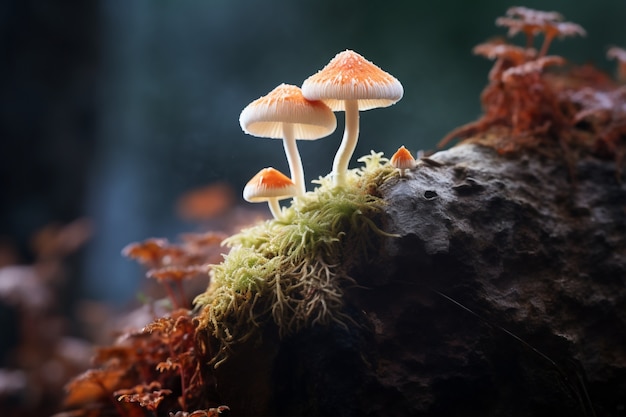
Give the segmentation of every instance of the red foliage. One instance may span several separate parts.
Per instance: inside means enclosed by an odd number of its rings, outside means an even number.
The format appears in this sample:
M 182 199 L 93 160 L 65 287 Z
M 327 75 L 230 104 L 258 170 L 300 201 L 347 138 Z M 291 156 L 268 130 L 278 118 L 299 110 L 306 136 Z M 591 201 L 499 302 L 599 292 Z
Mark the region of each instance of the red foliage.
M 118 397 L 118 401 L 132 402 L 139 403 L 140 406 L 154 412 L 166 396 L 170 395 L 172 391 L 168 389 L 161 389 L 161 384 L 155 381 L 154 381 L 147 385 L 145 384 L 138 385 L 130 389 L 123 389 L 116 391 L 113 395 Z
M 217 404 L 218 396 L 212 389 L 214 384 L 206 379 L 212 377 L 203 371 L 206 353 L 202 344 L 194 337 L 196 325 L 189 310 L 181 309 L 172 312 L 169 316 L 158 318 L 140 331 L 122 335 L 114 346 L 97 349 L 93 364 L 98 367 L 81 374 L 68 384 L 65 407 L 99 410 L 98 415 L 108 415 L 113 412 L 122 417 L 140 415 L 136 407 L 142 407 L 152 411 L 157 415 L 166 415 L 171 410 L 206 410 Z
M 626 95 L 623 88 L 600 71 L 588 66 L 576 67 L 558 73 L 546 71 L 546 67 L 565 67 L 566 61 L 562 57 L 545 55 L 553 38 L 577 35 L 585 36 L 585 30 L 577 24 L 562 21 L 563 17 L 555 12 L 547 12 L 514 6 L 507 11 L 507 16 L 496 19 L 496 25 L 508 27 L 508 36 L 524 33 L 527 40 L 525 48 L 509 44 L 497 39 L 474 47 L 474 53 L 496 61 L 489 74 L 489 83 L 480 95 L 484 113 L 478 120 L 454 129 L 441 140 L 438 146 L 442 147 L 455 138 L 469 139 L 474 142 L 493 147 L 501 153 L 509 153 L 528 148 L 565 152 L 565 157 L 569 162 L 574 148 L 623 161 L 626 132 Z M 626 52 L 618 48 L 610 48 L 608 56 L 618 60 L 621 68 L 626 59 Z M 534 39 L 540 33 L 545 37 L 538 53 L 533 47 Z M 619 74 L 626 73 L 626 69 L 621 69 Z
M 560 38 L 573 35 L 585 36 L 586 32 L 582 27 L 574 23 L 568 22 L 563 22 L 563 16 L 557 12 L 551 12 L 541 11 L 523 7 L 511 7 L 506 11 L 506 16 L 496 19 L 496 25 L 508 27 L 508 36 L 511 37 L 522 31 L 526 35 L 527 41 L 526 47 L 529 48 L 533 45 L 534 36 L 540 33 L 544 33 L 544 41 L 537 57 L 545 56 L 552 41 L 556 36 Z
M 146 409 L 156 416 L 174 415 L 178 416 L 197 417 L 225 415 L 229 407 L 219 406 L 219 398 L 214 389 L 214 382 L 205 364 L 211 355 L 204 342 L 195 336 L 197 326 L 183 292 L 182 281 L 207 275 L 209 265 L 218 259 L 219 246 L 224 236 L 216 233 L 184 234 L 181 244 L 173 244 L 164 239 L 149 239 L 143 242 L 129 245 L 123 250 L 124 254 L 139 261 L 143 265 L 149 268 L 147 275 L 163 286 L 175 309 L 168 315 L 156 318 L 141 330 L 128 332 L 120 336 L 113 346 L 99 348 L 93 358 L 94 368 L 73 379 L 66 387 L 65 408 L 83 411 L 90 410 L 89 415 L 95 417 L 114 415 L 125 417 L 144 416 Z
M 164 267 L 169 265 L 181 263 L 185 253 L 183 249 L 174 245 L 170 245 L 167 239 L 161 239 L 153 238 L 140 243 L 133 243 L 128 245 L 122 250 L 122 254 L 127 257 L 137 260 L 142 265 L 152 268 Z
M 183 281 L 207 275 L 210 264 L 217 262 L 220 256 L 219 245 L 226 235 L 221 233 L 208 232 L 195 234 L 190 233 L 183 235 L 181 244 L 172 244 L 166 239 L 148 239 L 142 242 L 129 244 L 122 250 L 122 254 L 137 261 L 148 269 L 146 276 L 159 282 L 166 291 L 170 300 L 175 308 L 184 308 L 190 306 L 183 287 Z

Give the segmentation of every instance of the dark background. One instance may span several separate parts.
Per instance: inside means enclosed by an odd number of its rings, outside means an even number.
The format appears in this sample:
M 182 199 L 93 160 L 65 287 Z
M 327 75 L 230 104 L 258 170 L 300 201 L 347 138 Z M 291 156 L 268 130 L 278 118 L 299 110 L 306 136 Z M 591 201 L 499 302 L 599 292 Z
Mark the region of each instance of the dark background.
M 561 1 L 455 1 L 272 0 L 86 1 L 4 0 L 0 6 L 0 236 L 0 245 L 15 248 L 22 263 L 30 262 L 29 237 L 50 222 L 67 222 L 85 216 L 93 220 L 94 234 L 73 271 L 73 288 L 77 295 L 122 305 L 133 299 L 141 276 L 136 265 L 119 255 L 125 244 L 157 235 L 170 238 L 199 226 L 179 219 L 173 206 L 181 193 L 219 180 L 231 183 L 238 196 L 245 182 L 261 168 L 270 165 L 288 173 L 281 142 L 245 136 L 238 125 L 239 112 L 250 102 L 284 82 L 297 85 L 326 64 L 338 51 L 354 49 L 403 82 L 406 96 L 393 107 L 361 113 L 361 134 L 355 157 L 377 150 L 389 155 L 404 144 L 412 151 L 432 149 L 440 138 L 453 128 L 480 115 L 479 94 L 485 84 L 490 62 L 471 53 L 472 47 L 492 36 L 505 34 L 505 29 L 495 27 L 494 20 L 514 4 L 557 11 L 587 29 L 588 37 L 556 41 L 550 52 L 563 55 L 575 63 L 591 62 L 612 73 L 615 65 L 604 58 L 608 45 L 626 46 L 626 2 L 622 0 Z M 322 141 L 300 143 L 307 181 L 329 172 L 343 129 L 343 115 L 338 113 L 338 131 Z

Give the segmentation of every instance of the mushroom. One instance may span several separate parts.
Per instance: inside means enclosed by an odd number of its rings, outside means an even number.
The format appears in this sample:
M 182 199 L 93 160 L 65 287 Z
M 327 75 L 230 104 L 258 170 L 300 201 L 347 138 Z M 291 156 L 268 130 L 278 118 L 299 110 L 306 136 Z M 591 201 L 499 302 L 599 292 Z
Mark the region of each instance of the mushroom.
M 415 159 L 410 152 L 402 145 L 393 155 L 390 160 L 390 164 L 399 171 L 401 177 L 404 177 L 406 175 L 406 171 L 415 168 L 417 163 Z
M 267 202 L 272 214 L 275 219 L 279 218 L 281 211 L 279 201 L 280 200 L 295 196 L 298 192 L 296 184 L 288 177 L 279 171 L 271 167 L 267 167 L 258 172 L 245 186 L 243 192 L 243 197 L 246 201 L 255 203 L 260 202 Z
M 333 173 L 335 185 L 344 186 L 349 163 L 357 143 L 359 132 L 359 110 L 365 110 L 381 107 L 387 107 L 399 101 L 403 95 L 403 87 L 397 79 L 384 71 L 354 51 L 347 50 L 338 54 L 322 69 L 305 80 L 302 86 L 302 90 L 304 97 L 310 100 L 322 100 L 334 111 L 345 111 L 345 129 L 343 138 L 333 163 Z
M 306 191 L 303 167 L 295 139 L 315 140 L 330 135 L 336 128 L 336 117 L 330 108 L 321 101 L 313 101 L 305 99 L 300 88 L 296 86 L 285 84 L 281 84 L 265 96 L 258 99 L 249 104 L 241 113 L 239 121 L 242 129 L 245 133 L 255 136 L 282 139 L 290 170 L 292 181 L 297 185 L 297 195 L 303 195 Z

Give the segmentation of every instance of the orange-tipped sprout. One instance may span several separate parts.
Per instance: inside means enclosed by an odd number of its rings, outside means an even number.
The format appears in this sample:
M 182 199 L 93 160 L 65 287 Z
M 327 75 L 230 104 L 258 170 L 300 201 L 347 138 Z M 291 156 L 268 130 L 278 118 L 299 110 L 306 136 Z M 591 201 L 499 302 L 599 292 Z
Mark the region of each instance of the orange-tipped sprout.
M 410 152 L 402 145 L 394 154 L 390 159 L 390 163 L 393 167 L 397 169 L 401 177 L 406 176 L 406 172 L 416 167 L 417 162 Z

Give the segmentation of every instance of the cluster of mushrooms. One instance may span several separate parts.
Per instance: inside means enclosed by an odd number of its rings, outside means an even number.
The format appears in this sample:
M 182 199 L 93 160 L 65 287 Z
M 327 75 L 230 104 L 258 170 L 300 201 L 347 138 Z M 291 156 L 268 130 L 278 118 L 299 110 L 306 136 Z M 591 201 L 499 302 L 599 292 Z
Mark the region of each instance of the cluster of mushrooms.
M 279 218 L 281 212 L 279 200 L 301 197 L 307 192 L 302 163 L 295 140 L 314 140 L 328 136 L 335 131 L 337 123 L 334 111 L 345 111 L 345 129 L 342 141 L 334 159 L 332 173 L 333 182 L 336 187 L 345 186 L 349 163 L 357 143 L 359 132 L 359 111 L 390 106 L 403 97 L 403 87 L 397 79 L 354 51 L 347 50 L 338 54 L 322 69 L 305 80 L 301 88 L 293 85 L 281 84 L 268 94 L 252 102 L 240 113 L 240 125 L 244 132 L 253 136 L 282 139 L 290 170 L 291 178 L 271 167 L 262 169 L 245 186 L 243 196 L 247 202 L 267 202 L 274 217 Z M 389 161 L 404 175 L 405 170 L 415 167 L 415 158 L 402 146 Z

